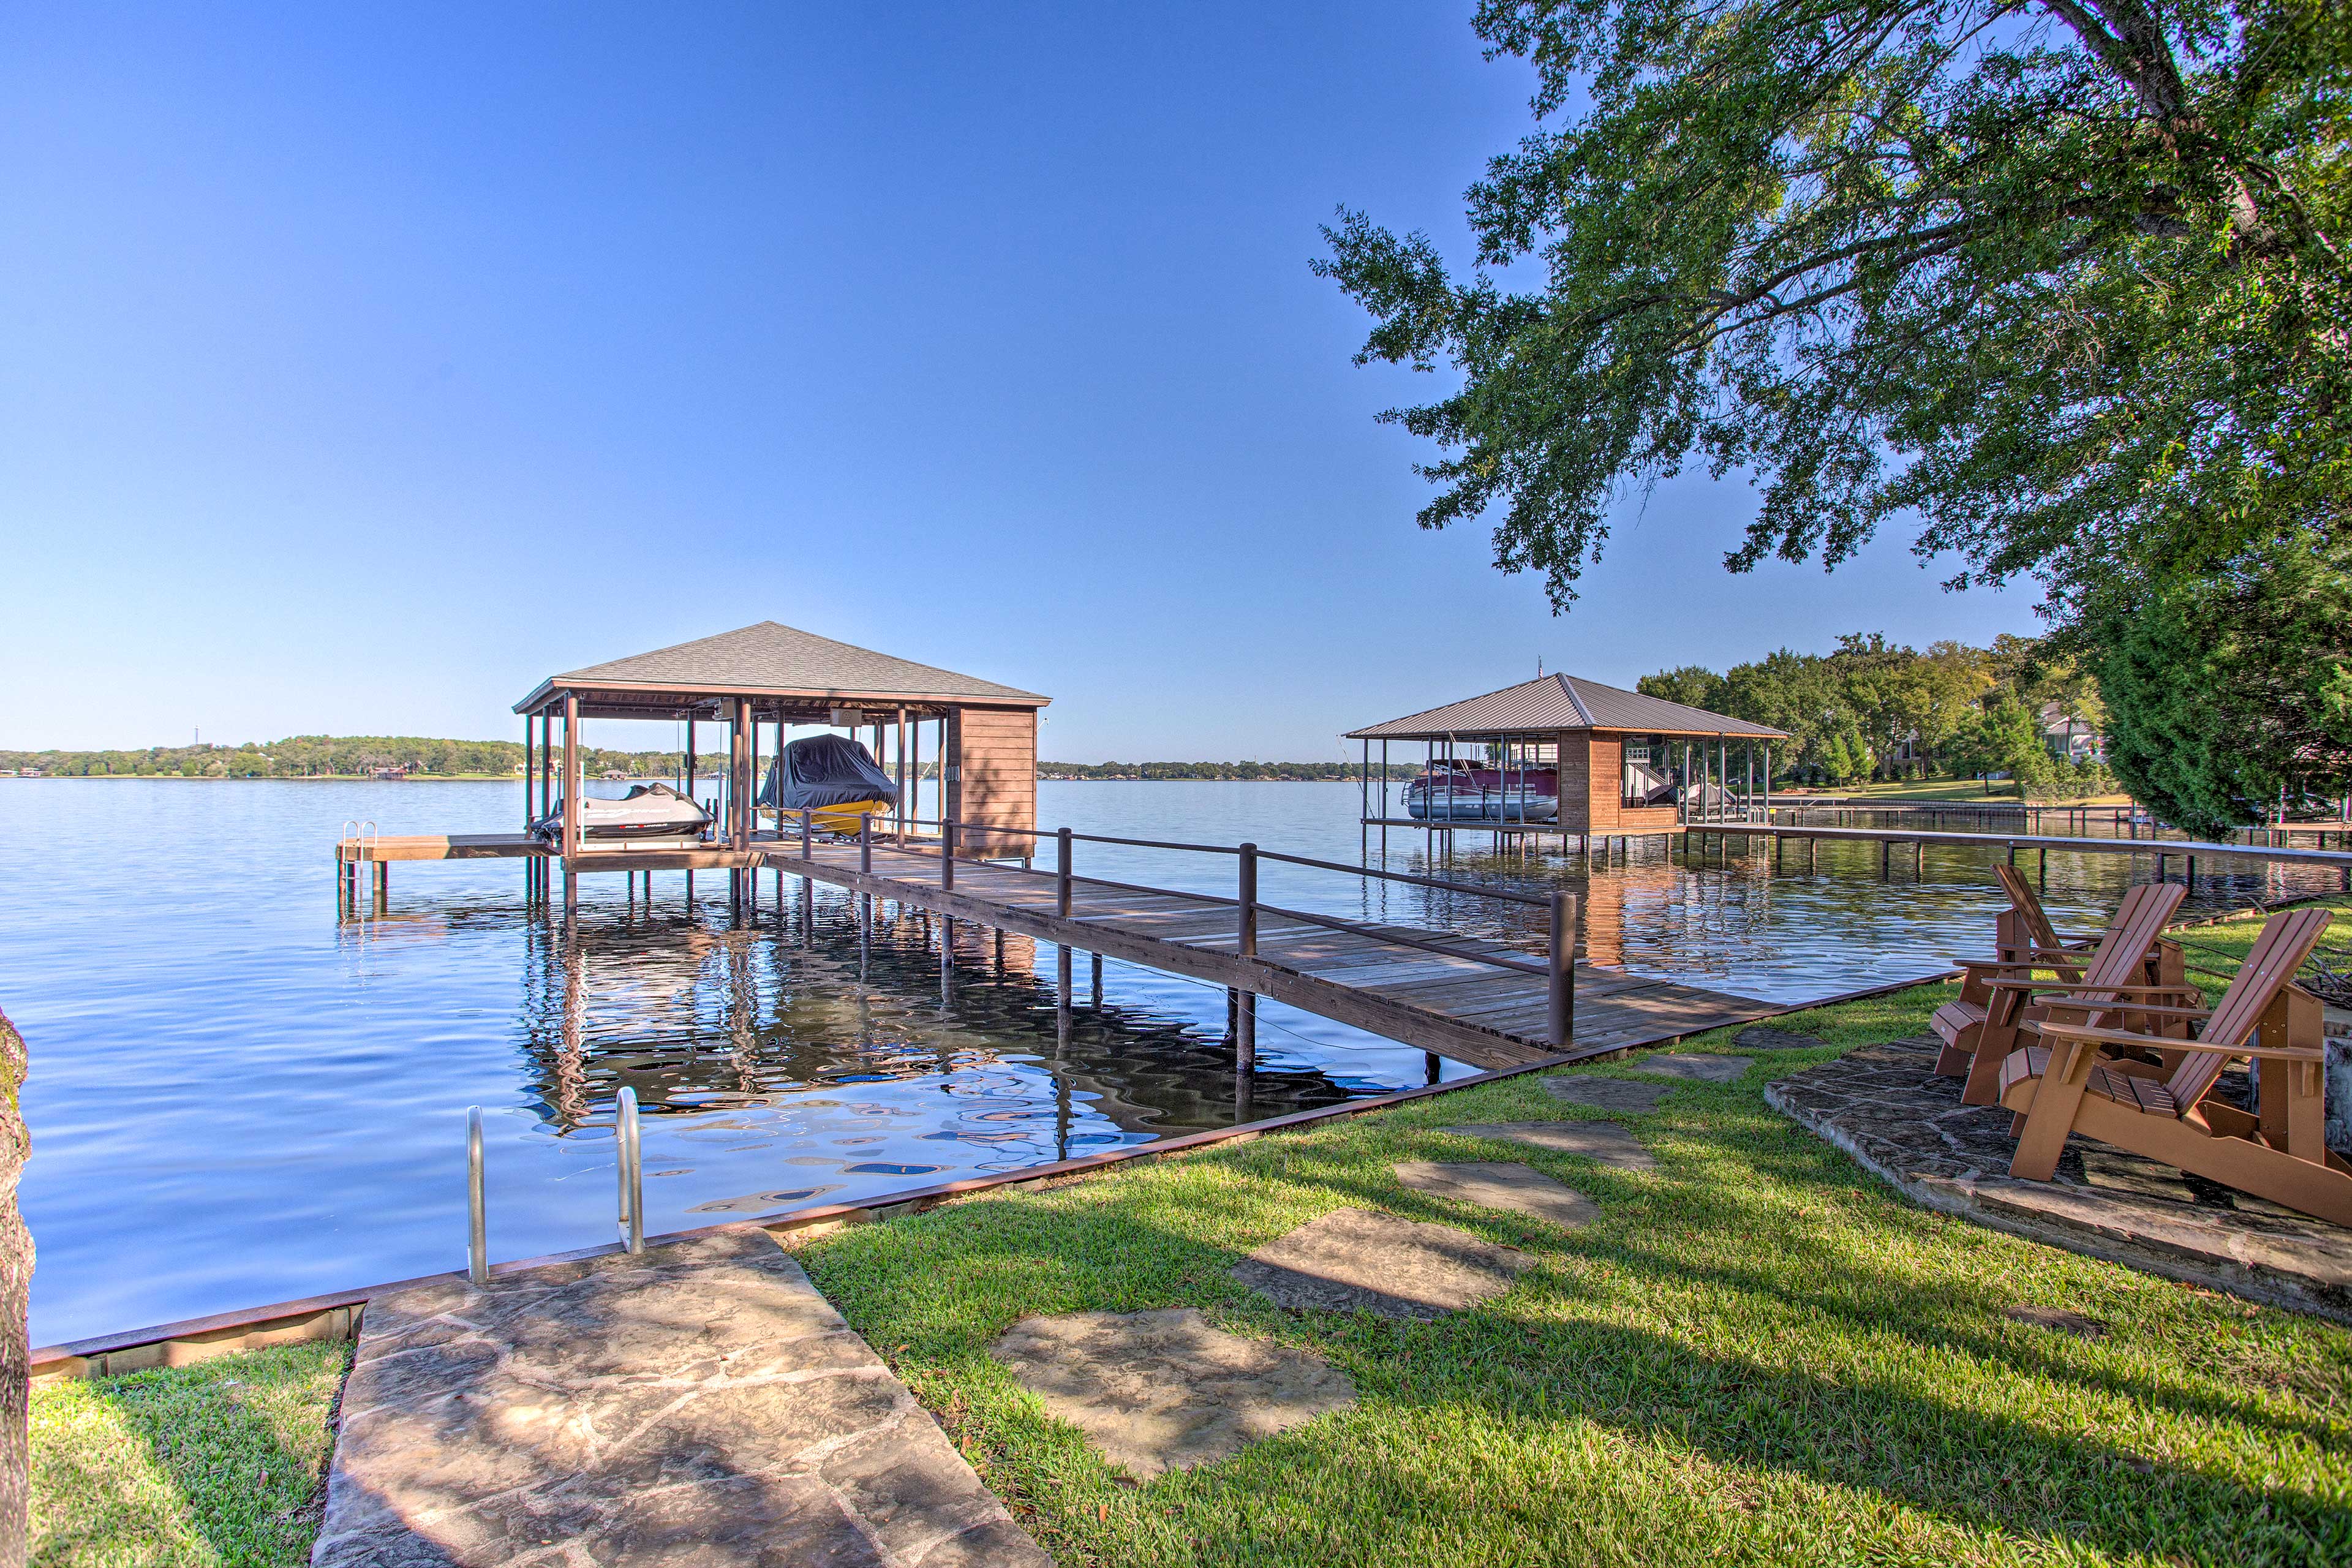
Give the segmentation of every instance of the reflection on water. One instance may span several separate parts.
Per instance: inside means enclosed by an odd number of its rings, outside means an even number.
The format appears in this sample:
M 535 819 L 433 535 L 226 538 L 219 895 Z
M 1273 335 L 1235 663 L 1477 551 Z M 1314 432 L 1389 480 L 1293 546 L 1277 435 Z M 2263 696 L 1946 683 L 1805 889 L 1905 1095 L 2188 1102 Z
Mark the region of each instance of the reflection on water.
M 499 831 L 519 819 L 518 791 L 508 784 L 0 780 L 0 998 L 33 1051 L 24 1104 L 35 1141 L 21 1194 L 38 1244 L 34 1336 L 49 1342 L 458 1267 L 464 1249 L 463 1110 L 485 1106 L 492 1255 L 512 1258 L 589 1245 L 613 1236 L 612 1104 L 625 1083 L 644 1105 L 647 1224 L 656 1232 L 813 1204 L 851 1201 L 1371 1094 L 1469 1069 L 1278 1005 L 1261 1006 L 1256 1071 L 1235 1075 L 1221 989 L 1113 963 L 1097 1007 L 1084 955 L 1066 1030 L 1054 1006 L 1054 950 L 885 903 L 864 931 L 849 895 L 763 877 L 756 908 L 735 919 L 712 875 L 689 910 L 680 875 L 656 876 L 651 904 L 614 878 L 590 878 L 570 933 L 525 913 L 520 867 L 497 861 L 394 866 L 389 910 L 339 925 L 328 849 L 345 817 L 373 817 L 387 831 Z M 1982 946 L 1995 906 L 1990 850 L 1931 850 L 1917 879 L 1903 855 L 1882 881 L 1874 846 L 1822 844 L 1815 863 L 1792 847 L 1777 874 L 1766 844 L 1682 859 L 1651 845 L 1592 875 L 1580 861 L 1490 854 L 1469 834 L 1433 867 L 1419 835 L 1391 835 L 1390 865 L 1538 890 L 1558 882 L 1581 897 L 1591 959 L 1748 994 L 1794 1000 L 1917 974 Z M 1340 861 L 1359 852 L 1353 785 L 1168 784 L 1045 785 L 1040 817 L 1092 832 L 1277 847 Z M 1539 910 L 1265 863 L 1264 896 L 1297 909 L 1485 932 L 1539 947 Z M 1080 873 L 1229 893 L 1233 859 L 1080 844 Z M 2147 860 L 2053 856 L 2049 902 L 2063 923 L 2094 923 Z M 2200 905 L 2326 890 L 2336 872 L 2200 865 Z
M 524 963 L 523 1042 L 532 1062 L 530 1107 L 556 1136 L 605 1135 L 620 1088 L 633 1088 L 646 1118 L 695 1117 L 696 1133 L 724 1142 L 773 1135 L 742 1113 L 790 1100 L 800 1113 L 856 1118 L 862 1129 L 833 1143 L 856 1152 L 839 1162 L 846 1173 L 908 1176 L 1013 1169 L 1107 1147 L 1325 1105 L 1395 1087 L 1264 1053 L 1244 1087 L 1227 1037 L 1153 1008 L 1095 996 L 1083 978 L 1066 1024 L 1053 992 L 1051 947 L 1028 937 L 790 879 L 787 897 L 728 927 L 706 923 L 711 909 L 640 910 L 563 931 L 537 927 Z M 919 1160 L 902 1147 L 875 1157 L 897 1128 L 865 1129 L 884 1087 L 917 1084 L 932 1093 Z M 697 1212 L 745 1211 L 758 1199 L 792 1202 L 838 1189 L 839 1184 L 709 1200 Z

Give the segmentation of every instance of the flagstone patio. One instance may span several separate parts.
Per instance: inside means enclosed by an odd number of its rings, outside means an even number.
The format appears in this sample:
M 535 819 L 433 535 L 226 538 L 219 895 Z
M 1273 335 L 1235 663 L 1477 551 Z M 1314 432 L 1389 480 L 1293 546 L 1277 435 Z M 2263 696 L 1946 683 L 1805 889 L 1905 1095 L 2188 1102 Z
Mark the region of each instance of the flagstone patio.
M 2070 1139 L 2053 1182 L 2025 1182 L 2010 1178 L 2011 1111 L 1960 1103 L 1961 1080 L 1933 1074 L 1939 1041 L 1924 1035 L 1862 1048 L 1770 1083 L 1765 1100 L 1924 1205 L 2064 1248 L 2264 1301 L 2352 1322 L 2352 1231 L 2243 1194 L 2155 1161 L 2078 1136 Z

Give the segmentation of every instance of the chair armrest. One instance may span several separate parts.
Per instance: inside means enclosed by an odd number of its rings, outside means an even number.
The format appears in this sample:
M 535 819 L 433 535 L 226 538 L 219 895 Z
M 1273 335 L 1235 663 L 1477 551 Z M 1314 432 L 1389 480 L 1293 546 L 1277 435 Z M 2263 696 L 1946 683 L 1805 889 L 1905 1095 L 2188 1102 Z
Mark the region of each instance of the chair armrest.
M 2103 1027 L 2046 1021 L 2036 1026 L 2036 1033 L 2103 1043 L 2117 1043 L 2176 1050 L 2211 1050 L 2227 1056 L 2295 1061 L 2325 1062 L 2326 1051 L 2309 1047 L 2270 1047 L 2249 1043 L 2229 1046 L 2210 1045 Z
M 2037 981 L 2030 979 L 1995 978 L 1985 982 L 1989 988 L 2035 991 L 2091 991 L 2121 996 L 2141 995 L 2202 996 L 2195 985 L 2140 985 L 2069 981 Z
M 2025 1026 L 2038 1035 L 2100 1043 L 2168 1049 L 2198 1048 L 2193 1042 L 2138 1032 L 2043 1019 Z
M 2194 1023 L 2197 1018 L 2210 1018 L 2214 1009 L 2208 1006 L 2166 1006 L 2158 1002 L 2070 1002 L 2059 996 L 2045 1006 L 2061 1006 L 2075 1013 L 2147 1013 L 2150 1018 L 2187 1018 Z M 2045 1018 L 2026 1018 L 2017 1025 L 2022 1030 L 2037 1030 L 2050 1021 Z M 2180 1048 L 2180 1040 L 2173 1041 L 2173 1052 Z
M 2011 962 L 1991 959 L 1957 959 L 1950 962 L 1971 972 L 2020 971 L 2029 973 L 2052 969 L 2072 969 L 2079 971 L 2083 966 L 2079 963 L 2063 963 L 2034 960 Z

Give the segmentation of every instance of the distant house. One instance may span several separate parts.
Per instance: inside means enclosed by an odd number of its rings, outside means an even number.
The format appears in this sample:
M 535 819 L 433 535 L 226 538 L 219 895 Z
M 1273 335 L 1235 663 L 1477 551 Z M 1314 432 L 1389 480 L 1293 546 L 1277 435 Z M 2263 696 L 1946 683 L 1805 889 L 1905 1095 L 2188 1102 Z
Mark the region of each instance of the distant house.
M 2040 710 L 2040 730 L 2044 742 L 2055 754 L 2071 762 L 2095 761 L 2104 762 L 2104 734 L 2069 716 L 2058 702 L 2044 702 Z

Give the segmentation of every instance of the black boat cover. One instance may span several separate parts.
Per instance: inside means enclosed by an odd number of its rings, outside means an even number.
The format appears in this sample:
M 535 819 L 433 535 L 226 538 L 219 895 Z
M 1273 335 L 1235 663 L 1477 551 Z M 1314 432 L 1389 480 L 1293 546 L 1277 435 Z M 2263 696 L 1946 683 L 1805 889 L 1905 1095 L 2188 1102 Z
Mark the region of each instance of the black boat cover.
M 789 743 L 770 769 L 757 804 L 789 811 L 838 806 L 864 801 L 895 799 L 896 786 L 863 744 L 842 736 L 827 734 L 807 737 Z

